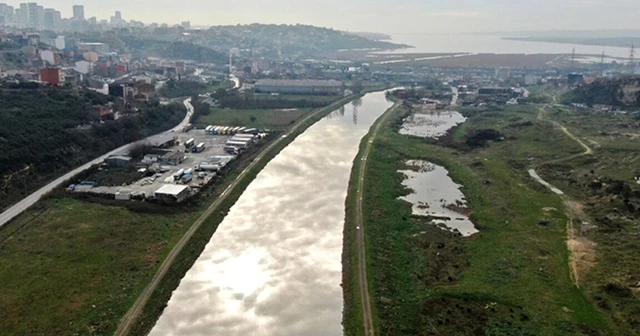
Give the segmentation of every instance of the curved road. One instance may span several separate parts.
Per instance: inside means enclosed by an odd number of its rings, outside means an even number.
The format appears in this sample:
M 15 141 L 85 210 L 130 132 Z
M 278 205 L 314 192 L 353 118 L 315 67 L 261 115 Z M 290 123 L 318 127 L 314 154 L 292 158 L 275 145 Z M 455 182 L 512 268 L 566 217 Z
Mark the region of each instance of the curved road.
M 362 154 L 360 159 L 362 162 L 359 169 L 358 178 L 358 184 L 356 194 L 356 214 L 358 258 L 358 271 L 359 275 L 361 304 L 362 306 L 365 335 L 370 336 L 375 335 L 374 327 L 371 309 L 371 302 L 367 278 L 366 263 L 366 252 L 363 216 L 362 215 L 362 204 L 364 189 L 364 179 L 366 171 L 366 167 L 367 161 L 372 145 L 376 138 L 379 130 L 393 110 L 395 110 L 400 103 L 397 103 L 385 112 L 378 121 L 369 138 L 365 150 Z
M 109 156 L 121 153 L 127 152 L 131 146 L 144 142 L 159 136 L 165 136 L 175 132 L 179 132 L 189 123 L 189 119 L 193 112 L 193 108 L 188 99 L 183 102 L 187 110 L 187 114 L 181 123 L 172 129 L 123 146 L 109 152 L 71 171 L 49 183 L 31 194 L 19 202 L 5 210 L 0 216 L 0 228 L 34 204 L 43 196 L 78 174 L 88 169 L 93 165 L 101 162 Z

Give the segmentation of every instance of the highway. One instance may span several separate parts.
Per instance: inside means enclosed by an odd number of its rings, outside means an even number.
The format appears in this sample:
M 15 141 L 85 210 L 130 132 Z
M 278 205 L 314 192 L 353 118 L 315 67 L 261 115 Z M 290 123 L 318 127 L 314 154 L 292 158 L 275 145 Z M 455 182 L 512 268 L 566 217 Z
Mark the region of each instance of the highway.
M 172 129 L 126 145 L 113 150 L 71 171 L 49 183 L 6 210 L 0 216 L 0 228 L 34 204 L 43 196 L 72 178 L 79 173 L 89 169 L 92 165 L 100 163 L 106 158 L 111 155 L 127 153 L 130 147 L 136 144 L 145 142 L 155 137 L 168 135 L 174 132 L 180 132 L 189 122 L 190 117 L 193 112 L 193 107 L 189 101 L 191 99 L 187 99 L 183 102 L 187 110 L 187 114 L 181 123 Z

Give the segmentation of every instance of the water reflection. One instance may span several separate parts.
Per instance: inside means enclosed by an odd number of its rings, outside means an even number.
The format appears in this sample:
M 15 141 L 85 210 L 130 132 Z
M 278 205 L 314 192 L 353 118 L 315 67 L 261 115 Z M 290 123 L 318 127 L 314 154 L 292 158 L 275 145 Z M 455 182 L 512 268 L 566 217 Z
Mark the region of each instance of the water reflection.
M 163 314 L 150 335 L 343 335 L 341 321 L 342 309 L 341 268 L 342 232 L 345 212 L 344 205 L 352 162 L 358 150 L 359 142 L 376 119 L 391 105 L 382 92 L 366 95 L 359 103 L 346 105 L 346 116 L 357 110 L 357 123 L 345 117 L 341 110 L 311 127 L 278 155 L 259 174 L 231 209 L 205 249 L 173 294 Z
M 405 120 L 400 130 L 400 134 L 422 137 L 434 138 L 436 139 L 443 136 L 452 128 L 465 122 L 466 118 L 459 113 L 454 111 L 449 111 L 433 110 L 433 111 L 418 113 L 419 112 L 413 113 L 407 118 Z
M 360 98 L 356 98 L 358 99 L 353 100 L 351 104 L 352 104 L 352 117 L 354 125 L 357 125 L 358 121 L 358 110 L 359 108 L 362 104 L 362 99 Z
M 464 195 L 460 190 L 461 186 L 457 184 L 448 176 L 448 172 L 445 168 L 426 161 L 416 160 L 409 160 L 405 162 L 409 169 L 398 171 L 406 176 L 402 184 L 413 191 L 410 195 L 399 197 L 413 204 L 413 214 L 417 216 L 431 217 L 431 224 L 447 227 L 451 230 L 460 232 L 464 236 L 469 236 L 478 232 L 469 218 L 469 212 Z

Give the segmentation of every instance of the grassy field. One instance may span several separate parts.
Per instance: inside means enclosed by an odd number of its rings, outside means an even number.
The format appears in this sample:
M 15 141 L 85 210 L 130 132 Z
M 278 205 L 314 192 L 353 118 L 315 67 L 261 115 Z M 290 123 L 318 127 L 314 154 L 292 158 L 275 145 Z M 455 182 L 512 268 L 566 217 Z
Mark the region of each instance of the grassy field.
M 127 309 L 154 273 L 159 260 L 164 257 L 187 228 L 194 215 L 192 211 L 151 214 L 136 213 L 124 207 L 99 205 L 71 199 L 51 199 L 28 211 L 0 231 L 0 280 L 4 289 L 0 292 L 1 330 L 4 335 L 101 335 L 113 330 L 114 324 Z
M 640 312 L 640 275 L 637 271 L 640 266 L 640 245 L 637 238 L 640 234 L 640 187 L 634 179 L 640 175 L 638 167 L 640 160 L 640 143 L 637 139 L 640 134 L 640 122 L 626 115 L 608 113 L 586 109 L 578 110 L 562 107 L 554 107 L 550 114 L 553 119 L 559 121 L 594 149 L 594 154 L 542 166 L 539 170 L 543 177 L 582 205 L 588 220 L 580 225 L 579 229 L 583 237 L 595 243 L 596 263 L 588 263 L 581 285 L 603 311 L 611 315 L 622 334 L 636 335 L 640 334 L 640 321 L 638 317 Z
M 528 177 L 526 170 L 531 165 L 582 151 L 581 147 L 546 122 L 537 120 L 538 106 L 516 106 L 503 109 L 468 112 L 469 121 L 438 143 L 399 135 L 396 128 L 404 111 L 400 110 L 381 130 L 368 161 L 364 201 L 370 290 L 377 315 L 376 330 L 379 335 L 606 335 L 617 330 L 609 316 L 597 308 L 593 300 L 574 285 L 570 276 L 566 238 L 566 220 L 562 200 Z M 466 239 L 435 227 L 422 218 L 412 216 L 411 205 L 397 198 L 408 193 L 401 185 L 402 177 L 397 171 L 404 168 L 402 162 L 407 159 L 424 159 L 446 167 L 454 181 L 462 185 L 472 213 L 471 217 L 480 233 Z M 474 147 L 470 141 L 485 129 L 493 129 L 501 133 L 498 141 L 489 141 L 484 147 Z M 362 335 L 361 325 L 356 312 L 345 316 L 345 328 L 348 335 Z M 354 244 L 353 232 L 345 231 L 345 244 Z
M 280 131 L 286 129 L 302 116 L 312 110 L 309 108 L 287 109 L 278 110 L 266 109 L 228 109 L 212 108 L 208 115 L 204 115 L 199 117 L 196 123 L 196 127 L 200 128 L 204 128 L 211 125 L 244 126 L 250 128 L 263 128 Z

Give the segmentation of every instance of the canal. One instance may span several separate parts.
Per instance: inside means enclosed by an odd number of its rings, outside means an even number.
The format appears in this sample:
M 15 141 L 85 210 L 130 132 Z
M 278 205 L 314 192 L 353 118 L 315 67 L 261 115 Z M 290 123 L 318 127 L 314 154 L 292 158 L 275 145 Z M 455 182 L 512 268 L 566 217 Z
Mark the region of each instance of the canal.
M 336 110 L 301 134 L 262 170 L 233 206 L 202 253 L 174 292 L 165 310 L 150 335 L 277 335 L 282 336 L 343 335 L 341 326 L 343 303 L 341 283 L 341 259 L 346 195 L 353 161 L 358 151 L 359 144 L 377 118 L 392 106 L 382 91 L 368 94 Z

